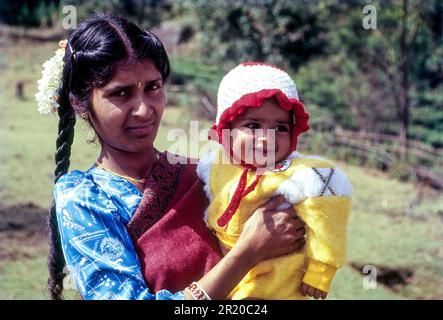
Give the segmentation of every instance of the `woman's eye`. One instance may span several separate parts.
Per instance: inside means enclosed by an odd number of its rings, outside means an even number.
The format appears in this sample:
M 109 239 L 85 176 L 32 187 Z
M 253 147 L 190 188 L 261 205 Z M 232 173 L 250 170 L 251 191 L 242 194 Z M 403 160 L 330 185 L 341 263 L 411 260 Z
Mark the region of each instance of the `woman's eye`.
M 276 131 L 279 132 L 288 132 L 289 130 L 287 126 L 283 125 L 279 125 L 276 127 Z
M 118 90 L 114 92 L 113 91 L 112 96 L 120 97 L 123 97 L 127 95 L 129 93 L 125 90 Z
M 257 123 L 250 123 L 246 125 L 247 128 L 252 129 L 259 129 L 260 127 L 261 126 Z
M 150 85 L 146 86 L 145 91 L 154 91 L 162 87 L 159 84 L 155 83 L 153 84 L 148 84 Z

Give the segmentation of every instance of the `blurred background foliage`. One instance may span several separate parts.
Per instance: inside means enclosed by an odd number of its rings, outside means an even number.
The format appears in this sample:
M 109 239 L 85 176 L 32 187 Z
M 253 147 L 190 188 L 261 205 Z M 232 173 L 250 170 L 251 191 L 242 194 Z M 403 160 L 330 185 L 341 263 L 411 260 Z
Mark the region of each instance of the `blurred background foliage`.
M 194 50 L 201 62 L 217 66 L 220 74 L 240 61 L 255 60 L 270 62 L 288 69 L 293 74 L 302 98 L 306 104 L 318 107 L 335 123 L 346 129 L 368 132 L 392 134 L 418 140 L 438 148 L 443 147 L 443 73 L 443 5 L 442 1 L 394 0 L 375 1 L 359 0 L 346 1 L 332 0 L 295 1 L 285 0 L 208 1 L 124 0 L 99 1 L 74 0 L 70 1 L 56 0 L 7 0 L 0 3 L 0 22 L 11 25 L 20 25 L 25 27 L 52 26 L 56 20 L 60 22 L 61 6 L 68 4 L 76 6 L 79 22 L 87 15 L 96 11 L 119 13 L 144 26 L 155 27 L 166 21 L 173 19 L 182 21 L 178 43 L 194 38 L 197 46 Z M 372 3 L 377 9 L 377 29 L 365 30 L 362 26 L 362 7 Z

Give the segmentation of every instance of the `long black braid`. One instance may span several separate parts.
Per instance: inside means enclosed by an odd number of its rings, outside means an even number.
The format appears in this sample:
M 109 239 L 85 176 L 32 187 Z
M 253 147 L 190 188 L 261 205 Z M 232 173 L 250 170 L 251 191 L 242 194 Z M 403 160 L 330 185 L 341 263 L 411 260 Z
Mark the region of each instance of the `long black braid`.
M 62 250 L 56 215 L 55 201 L 52 201 L 49 212 L 49 218 L 48 222 L 50 238 L 50 250 L 48 258 L 49 275 L 48 284 L 48 289 L 53 300 L 58 300 L 63 299 L 62 293 L 63 289 L 63 283 L 65 263 Z M 55 156 L 56 168 L 54 174 L 55 175 L 54 184 L 58 181 L 60 177 L 69 171 L 71 148 L 74 138 L 74 128 L 76 121 L 74 110 L 69 106 L 61 104 L 58 110 L 59 119 L 58 132 L 58 136 L 56 142 L 56 151 Z
M 68 171 L 70 164 L 71 147 L 74 140 L 74 129 L 76 122 L 75 111 L 70 102 L 68 91 L 72 84 L 72 67 L 74 59 L 74 53 L 69 45 L 66 50 L 64 58 L 65 64 L 63 71 L 61 83 L 58 92 L 58 99 L 59 107 L 57 110 L 59 119 L 58 128 L 58 135 L 56 141 L 56 148 L 55 159 L 56 167 L 54 173 L 54 185 Z M 65 260 L 63 254 L 57 220 L 55 201 L 53 200 L 50 205 L 48 221 L 50 244 L 50 249 L 48 257 L 49 278 L 47 285 L 52 300 L 59 300 L 63 299 L 62 290 L 63 292 L 63 281 L 65 274 Z
M 90 111 L 90 96 L 93 88 L 103 86 L 112 78 L 119 63 L 132 59 L 141 60 L 149 59 L 155 64 L 164 81 L 168 78 L 170 70 L 168 57 L 160 40 L 152 33 L 148 31 L 143 31 L 134 24 L 123 18 L 109 15 L 97 14 L 82 22 L 68 37 L 68 44 L 65 54 L 61 83 L 59 89 L 59 108 L 57 109 L 59 118 L 58 133 L 55 157 L 56 166 L 54 184 L 67 172 L 70 165 L 71 148 L 74 138 L 75 115 Z M 49 276 L 48 281 L 48 289 L 51 299 L 59 300 L 63 298 L 63 281 L 65 274 L 65 261 L 58 227 L 55 201 L 53 200 L 50 206 L 48 224 L 50 236 L 50 249 L 48 257 Z

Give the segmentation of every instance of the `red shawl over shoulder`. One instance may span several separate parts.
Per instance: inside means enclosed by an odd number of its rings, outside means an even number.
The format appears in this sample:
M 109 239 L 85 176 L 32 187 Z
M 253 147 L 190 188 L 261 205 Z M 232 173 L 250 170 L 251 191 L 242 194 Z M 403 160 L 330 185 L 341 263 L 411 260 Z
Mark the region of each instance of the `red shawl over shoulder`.
M 206 273 L 219 261 L 221 256 L 217 241 L 204 222 L 203 217 L 208 201 L 204 193 L 202 184 L 196 174 L 196 165 L 190 164 L 170 164 L 167 159 L 167 152 L 161 155 L 159 160 L 154 167 L 146 185 L 141 202 L 127 228 L 132 238 L 141 263 L 144 276 L 148 286 L 155 292 L 161 289 L 166 289 L 174 292 L 182 290 L 193 281 L 199 280 Z

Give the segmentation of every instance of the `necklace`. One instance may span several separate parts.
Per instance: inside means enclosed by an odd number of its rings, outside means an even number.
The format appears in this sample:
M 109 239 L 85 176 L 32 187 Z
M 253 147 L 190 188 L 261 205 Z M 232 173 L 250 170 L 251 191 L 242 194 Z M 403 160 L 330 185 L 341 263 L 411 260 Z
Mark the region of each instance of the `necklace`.
M 139 179 L 133 178 L 129 176 L 119 174 L 111 170 L 106 168 L 100 163 L 96 161 L 95 164 L 98 167 L 106 171 L 115 175 L 131 182 L 139 184 L 144 185 L 146 181 L 146 179 Z
M 109 169 L 105 168 L 102 164 L 97 161 L 96 160 L 95 165 L 98 167 L 104 170 L 117 176 L 127 180 L 134 183 L 138 184 L 144 187 L 146 183 L 146 178 L 139 179 L 133 178 L 129 176 L 119 174 Z M 155 150 L 156 160 L 157 162 L 159 159 L 158 151 L 156 150 Z

